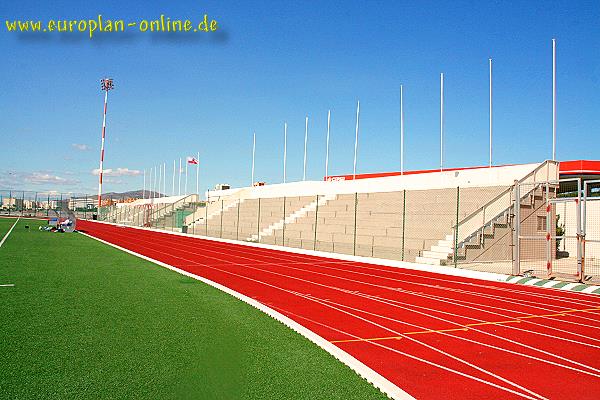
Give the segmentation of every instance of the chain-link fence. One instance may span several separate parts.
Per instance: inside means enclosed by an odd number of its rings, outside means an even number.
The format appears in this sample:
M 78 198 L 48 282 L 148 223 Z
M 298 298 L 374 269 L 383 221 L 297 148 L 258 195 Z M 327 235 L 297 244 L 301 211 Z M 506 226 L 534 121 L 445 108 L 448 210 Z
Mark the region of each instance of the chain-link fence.
M 600 186 L 600 180 L 584 181 L 584 198 L 582 216 L 582 228 L 585 235 L 583 242 L 583 252 L 582 256 L 584 261 L 584 270 L 586 274 L 596 279 L 600 279 Z
M 5 216 L 35 217 L 46 218 L 64 218 L 69 214 L 74 215 L 78 218 L 90 218 L 97 212 L 96 203 L 96 197 L 83 194 L 50 192 L 46 191 L 38 191 L 0 190 L 0 215 Z
M 112 223 L 186 233 L 195 235 L 337 253 L 509 274 L 527 274 L 538 277 L 561 276 L 580 280 L 590 276 L 594 280 L 600 280 L 600 180 L 583 182 L 578 179 L 550 181 L 547 166 L 543 165 L 512 186 L 481 186 L 365 193 L 331 193 L 306 196 L 252 197 L 253 192 L 241 190 L 226 196 L 212 196 L 201 202 L 198 195 L 140 200 L 105 197 L 101 208 L 96 210 L 96 196 L 68 194 L 0 191 L 1 214 L 46 217 L 53 217 L 72 211 L 78 218 L 97 219 Z

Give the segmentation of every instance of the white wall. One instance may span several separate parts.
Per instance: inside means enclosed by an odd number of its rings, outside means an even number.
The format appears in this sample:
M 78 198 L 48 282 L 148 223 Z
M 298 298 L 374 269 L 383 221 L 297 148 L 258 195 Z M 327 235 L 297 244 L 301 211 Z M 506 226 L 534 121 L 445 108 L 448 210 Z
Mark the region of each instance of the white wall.
M 318 194 L 337 194 L 383 192 L 405 190 L 439 189 L 461 187 L 496 186 L 510 186 L 517 180 L 521 179 L 542 163 L 529 164 L 516 165 L 487 168 L 437 172 L 428 173 L 342 181 L 306 181 L 267 185 L 260 187 L 250 187 L 209 192 L 210 198 L 235 195 L 245 198 L 266 198 L 288 196 L 308 196 Z M 558 169 L 554 168 L 550 172 L 549 180 L 558 179 Z

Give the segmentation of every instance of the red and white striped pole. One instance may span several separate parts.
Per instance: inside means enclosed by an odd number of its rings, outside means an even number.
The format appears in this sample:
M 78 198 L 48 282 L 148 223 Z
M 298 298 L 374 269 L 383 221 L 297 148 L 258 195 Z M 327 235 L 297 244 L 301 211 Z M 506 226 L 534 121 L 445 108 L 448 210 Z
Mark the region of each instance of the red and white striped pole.
M 114 88 L 113 80 L 110 78 L 106 78 L 101 80 L 101 87 L 103 91 L 105 91 L 104 105 L 103 116 L 102 131 L 101 144 L 100 161 L 99 168 L 99 178 L 98 201 L 98 211 L 101 206 L 103 171 L 104 151 L 105 138 L 106 126 L 107 101 L 108 95 L 108 91 Z

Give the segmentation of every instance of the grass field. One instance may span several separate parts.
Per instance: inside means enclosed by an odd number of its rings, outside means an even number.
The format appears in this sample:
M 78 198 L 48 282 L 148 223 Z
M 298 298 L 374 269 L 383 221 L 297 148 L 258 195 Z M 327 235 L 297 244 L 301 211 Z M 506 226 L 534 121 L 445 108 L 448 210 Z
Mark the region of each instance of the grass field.
M 21 220 L 0 250 L 0 284 L 14 284 L 14 287 L 0 287 L 0 399 L 65 399 L 76 398 L 113 399 L 143 398 L 160 399 L 376 399 L 385 397 L 373 387 L 327 353 L 257 310 L 211 287 L 190 278 L 182 276 L 78 234 L 62 234 L 37 231 L 43 221 Z M 0 218 L 0 239 L 15 221 Z M 23 227 L 27 224 L 32 228 L 28 231 Z

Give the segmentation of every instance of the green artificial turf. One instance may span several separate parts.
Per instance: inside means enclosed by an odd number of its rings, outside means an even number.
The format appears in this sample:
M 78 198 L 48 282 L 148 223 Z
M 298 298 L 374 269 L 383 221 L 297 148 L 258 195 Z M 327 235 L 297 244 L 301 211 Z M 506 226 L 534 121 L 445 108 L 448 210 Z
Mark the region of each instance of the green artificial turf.
M 18 218 L 11 218 L 4 217 L 0 218 L 0 242 L 2 239 L 17 219 Z
M 384 399 L 383 395 L 355 373 L 318 347 L 259 311 L 211 287 L 78 234 L 63 234 L 37 231 L 42 221 L 20 220 L 0 251 L 0 284 L 13 283 L 15 287 L 0 287 L 0 399 L 131 399 Z M 0 231 L 7 231 L 12 223 L 0 218 Z M 24 225 L 28 224 L 33 228 L 26 232 Z

